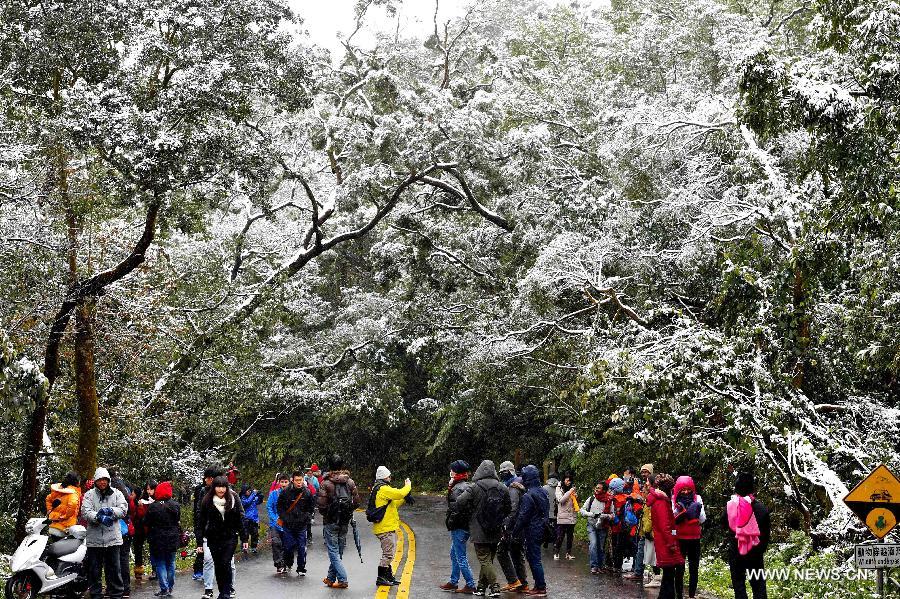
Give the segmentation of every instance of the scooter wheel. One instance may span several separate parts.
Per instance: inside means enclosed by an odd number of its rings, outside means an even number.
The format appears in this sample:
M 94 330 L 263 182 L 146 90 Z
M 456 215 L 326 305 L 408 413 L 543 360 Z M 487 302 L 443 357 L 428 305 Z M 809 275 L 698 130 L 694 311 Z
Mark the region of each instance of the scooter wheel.
M 5 595 L 6 599 L 33 599 L 37 597 L 38 593 L 37 581 L 35 575 L 31 572 L 19 572 L 7 580 L 5 587 Z

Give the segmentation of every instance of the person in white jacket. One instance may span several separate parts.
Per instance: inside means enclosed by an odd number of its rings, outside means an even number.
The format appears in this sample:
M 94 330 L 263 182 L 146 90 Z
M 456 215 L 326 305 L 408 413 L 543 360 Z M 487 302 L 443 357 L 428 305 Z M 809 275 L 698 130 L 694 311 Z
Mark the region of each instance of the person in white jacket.
M 104 596 L 102 585 L 102 574 L 105 569 L 106 587 L 106 597 L 116 599 L 121 598 L 124 590 L 120 561 L 120 552 L 123 541 L 119 521 L 128 513 L 128 506 L 125 496 L 110 485 L 110 475 L 107 469 L 101 467 L 96 469 L 94 476 L 94 487 L 85 493 L 81 510 L 81 514 L 87 524 L 86 540 L 89 590 L 93 599 L 99 599 Z
M 604 480 L 595 485 L 594 493 L 584 504 L 581 508 L 580 513 L 587 518 L 587 529 L 589 541 L 589 561 L 592 574 L 599 574 L 604 562 L 605 552 L 605 547 L 609 524 L 613 516 L 610 499 L 608 492 L 608 485 Z
M 557 516 L 557 531 L 554 555 L 554 559 L 558 560 L 564 537 L 566 540 L 566 559 L 575 559 L 571 554 L 576 516 L 575 502 L 577 501 L 577 495 L 574 485 L 574 476 L 571 472 L 566 474 L 563 480 L 556 490 Z

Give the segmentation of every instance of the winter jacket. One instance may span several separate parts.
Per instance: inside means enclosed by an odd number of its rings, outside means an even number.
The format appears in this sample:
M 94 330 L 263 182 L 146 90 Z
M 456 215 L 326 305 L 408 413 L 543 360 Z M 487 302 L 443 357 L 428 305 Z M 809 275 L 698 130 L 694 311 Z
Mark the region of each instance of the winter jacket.
M 165 555 L 175 553 L 180 543 L 181 533 L 180 519 L 181 513 L 181 506 L 172 496 L 172 488 L 170 482 L 163 482 L 158 485 L 156 492 L 155 501 L 147 506 L 145 515 L 142 521 L 146 529 L 146 537 L 148 541 L 151 553 L 155 555 Z
M 244 513 L 244 518 L 253 522 L 258 523 L 259 521 L 259 514 L 257 506 L 261 504 L 263 500 L 259 491 L 254 489 L 249 496 L 245 495 L 243 490 L 241 494 L 241 501 L 243 505 Z
M 587 526 L 592 529 L 601 528 L 608 528 L 610 522 L 612 518 L 611 503 L 609 496 L 606 493 L 601 499 L 597 499 L 595 495 L 591 495 L 585 503 L 583 504 L 579 513 L 587 518 Z
M 540 486 L 540 478 L 536 466 L 528 465 L 522 470 L 522 483 L 526 490 L 520 501 L 519 508 L 515 524 L 512 531 L 513 538 L 523 538 L 528 542 L 541 542 L 544 536 L 544 532 L 548 522 L 549 504 L 553 502 L 549 500 L 546 490 Z
M 247 533 L 242 523 L 243 515 L 242 505 L 236 493 L 229 488 L 225 496 L 226 502 L 224 517 L 211 501 L 207 502 L 205 500 L 201 502 L 198 521 L 196 527 L 202 534 L 196 538 L 207 540 L 208 545 L 219 546 L 239 535 L 242 542 L 247 542 Z
M 548 498 L 552 498 L 549 502 L 549 508 L 548 517 L 551 519 L 557 519 L 557 509 L 558 507 L 555 499 L 556 495 L 556 489 L 560 483 L 556 477 L 551 475 L 547 482 L 543 487 L 543 489 Z
M 283 490 L 279 487 L 269 493 L 266 503 L 266 507 L 269 523 L 269 527 L 274 529 L 279 532 L 283 532 L 283 527 L 277 524 L 278 517 L 277 504 L 278 499 L 282 491 Z
M 354 509 L 361 505 L 361 501 L 356 483 L 351 479 L 349 471 L 345 470 L 340 471 L 330 472 L 323 479 L 320 484 L 319 491 L 316 497 L 316 501 L 319 511 L 323 516 L 323 523 L 326 525 L 335 523 L 329 515 L 329 508 L 333 501 L 335 496 L 336 484 L 345 484 L 349 492 L 351 499 L 351 503 Z
M 308 486 L 309 486 L 310 490 L 315 496 L 318 492 L 320 485 L 318 478 L 314 476 L 305 476 L 304 479 Z
M 472 483 L 460 496 L 456 502 L 456 509 L 463 513 L 470 513 L 469 528 L 472 542 L 482 544 L 497 544 L 500 540 L 501 532 L 491 533 L 485 531 L 478 520 L 477 513 L 484 494 L 491 489 L 496 488 L 508 491 L 499 480 L 494 463 L 490 460 L 484 460 L 477 469 L 473 477 Z
M 378 490 L 375 500 L 375 507 L 379 508 L 387 504 L 385 515 L 381 521 L 373 524 L 373 533 L 377 535 L 383 533 L 397 531 L 400 527 L 399 508 L 405 498 L 411 491 L 411 484 L 407 484 L 403 487 L 398 489 L 390 486 L 384 483 Z
M 647 498 L 648 507 L 651 512 L 652 524 L 657 566 L 666 567 L 683 565 L 685 561 L 681 553 L 677 539 L 673 531 L 675 525 L 669 497 L 659 489 L 651 489 Z
M 761 558 L 767 549 L 770 540 L 771 532 L 771 519 L 769 511 L 761 502 L 753 498 L 751 505 L 755 516 L 760 533 L 759 540 L 759 544 L 755 546 L 744 556 L 740 556 L 735 533 L 729 526 L 727 512 L 723 516 L 723 527 L 725 531 L 726 539 L 728 547 L 728 557 L 729 561 L 733 561 L 739 558 L 748 559 Z
M 127 500 L 120 491 L 110 486 L 102 493 L 95 487 L 84 494 L 81 510 L 81 514 L 87 524 L 86 543 L 87 547 L 106 547 L 122 545 L 123 541 L 119 520 L 126 517 L 128 508 Z M 113 521 L 111 525 L 102 524 L 98 519 L 98 512 L 108 507 L 112 513 Z
M 680 476 L 677 480 L 673 489 L 673 509 L 675 516 L 675 526 L 678 538 L 688 540 L 701 538 L 703 521 L 705 521 L 705 512 L 701 497 L 696 492 L 694 482 L 690 476 Z M 686 502 L 680 497 L 680 492 L 685 489 L 690 491 L 690 500 Z
M 145 499 L 141 497 L 135 504 L 135 513 L 133 518 L 136 534 L 145 536 L 147 531 L 146 532 L 145 518 L 150 505 L 154 502 L 153 498 L 149 497 Z
M 278 516 L 281 520 L 283 529 L 294 531 L 305 530 L 312 516 L 314 509 L 314 499 L 305 483 L 299 489 L 292 485 L 281 491 L 276 503 Z M 290 510 L 291 506 L 296 501 L 296 505 Z
M 200 545 L 203 537 L 202 531 L 198 527 L 200 507 L 203 499 L 209 491 L 210 488 L 201 483 L 194 487 L 193 494 L 193 517 L 195 537 Z
M 462 529 L 463 530 L 469 531 L 470 525 L 471 514 L 460 510 L 457 506 L 457 502 L 460 496 L 473 484 L 466 479 L 455 481 L 448 490 L 447 495 L 447 504 L 448 508 L 445 523 L 449 531 Z
M 568 491 L 563 492 L 561 484 L 556 489 L 555 497 L 557 505 L 557 524 L 576 524 L 576 518 L 573 499 L 573 494 L 576 494 L 574 484 Z
M 56 483 L 51 486 L 51 492 L 46 499 L 46 506 L 47 516 L 52 522 L 49 527 L 62 531 L 66 531 L 70 526 L 76 525 L 77 521 L 81 499 L 80 489 L 75 486 L 62 487 L 60 483 Z M 54 507 L 53 503 L 59 499 L 59 503 Z
M 511 503 L 511 510 L 509 516 L 505 519 L 503 528 L 505 533 L 517 541 L 522 541 L 521 537 L 513 537 L 511 534 L 515 526 L 518 517 L 518 513 L 521 505 L 521 499 L 524 495 L 526 490 L 520 477 L 516 477 L 507 483 L 509 488 L 509 492 Z

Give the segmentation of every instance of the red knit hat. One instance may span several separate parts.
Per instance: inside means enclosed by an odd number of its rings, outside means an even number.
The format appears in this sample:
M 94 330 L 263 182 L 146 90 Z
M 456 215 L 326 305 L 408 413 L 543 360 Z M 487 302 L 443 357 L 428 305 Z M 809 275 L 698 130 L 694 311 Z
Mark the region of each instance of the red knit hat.
M 162 482 L 157 485 L 154 497 L 156 501 L 161 501 L 173 498 L 173 491 L 171 482 Z

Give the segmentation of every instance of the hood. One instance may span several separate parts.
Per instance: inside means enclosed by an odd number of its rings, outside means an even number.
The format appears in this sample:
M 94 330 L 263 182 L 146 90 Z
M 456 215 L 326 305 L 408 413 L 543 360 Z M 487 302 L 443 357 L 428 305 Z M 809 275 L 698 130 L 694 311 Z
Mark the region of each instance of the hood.
M 170 499 L 173 497 L 173 490 L 172 486 L 170 482 L 162 482 L 158 484 L 155 493 L 155 500 L 162 501 Z
M 618 477 L 612 479 L 609 483 L 609 493 L 614 495 L 622 493 L 624 489 L 625 485 L 625 481 Z
M 102 467 L 98 467 L 95 472 L 93 478 L 94 481 L 104 478 L 108 480 L 112 480 L 111 479 L 110 475 L 107 469 Z
M 250 490 L 250 485 L 245 482 L 241 484 L 240 491 L 240 495 L 243 496 L 246 492 Z
M 58 493 L 69 494 L 78 493 L 77 487 L 62 487 L 60 483 L 55 483 L 51 485 L 51 490 Z
M 328 472 L 327 479 L 336 484 L 346 484 L 350 479 L 350 475 L 349 471 L 345 470 L 339 470 L 341 471 Z
M 491 479 L 499 481 L 496 469 L 494 463 L 490 460 L 484 460 L 478 467 L 472 480 L 475 482 L 485 479 Z
M 559 486 L 560 482 L 557 475 L 553 473 L 549 475 L 547 482 L 548 485 L 555 489 L 555 488 Z M 524 476 L 524 472 L 523 470 L 523 474 Z
M 528 489 L 540 486 L 540 475 L 538 469 L 533 465 L 526 465 L 522 471 L 522 483 Z M 556 479 L 550 478 L 547 483 L 554 487 L 554 481 L 558 486 L 558 482 Z
M 692 498 L 697 495 L 694 480 L 689 476 L 679 476 L 675 483 L 672 494 L 673 500 L 679 496 L 681 490 L 688 489 L 691 491 Z

